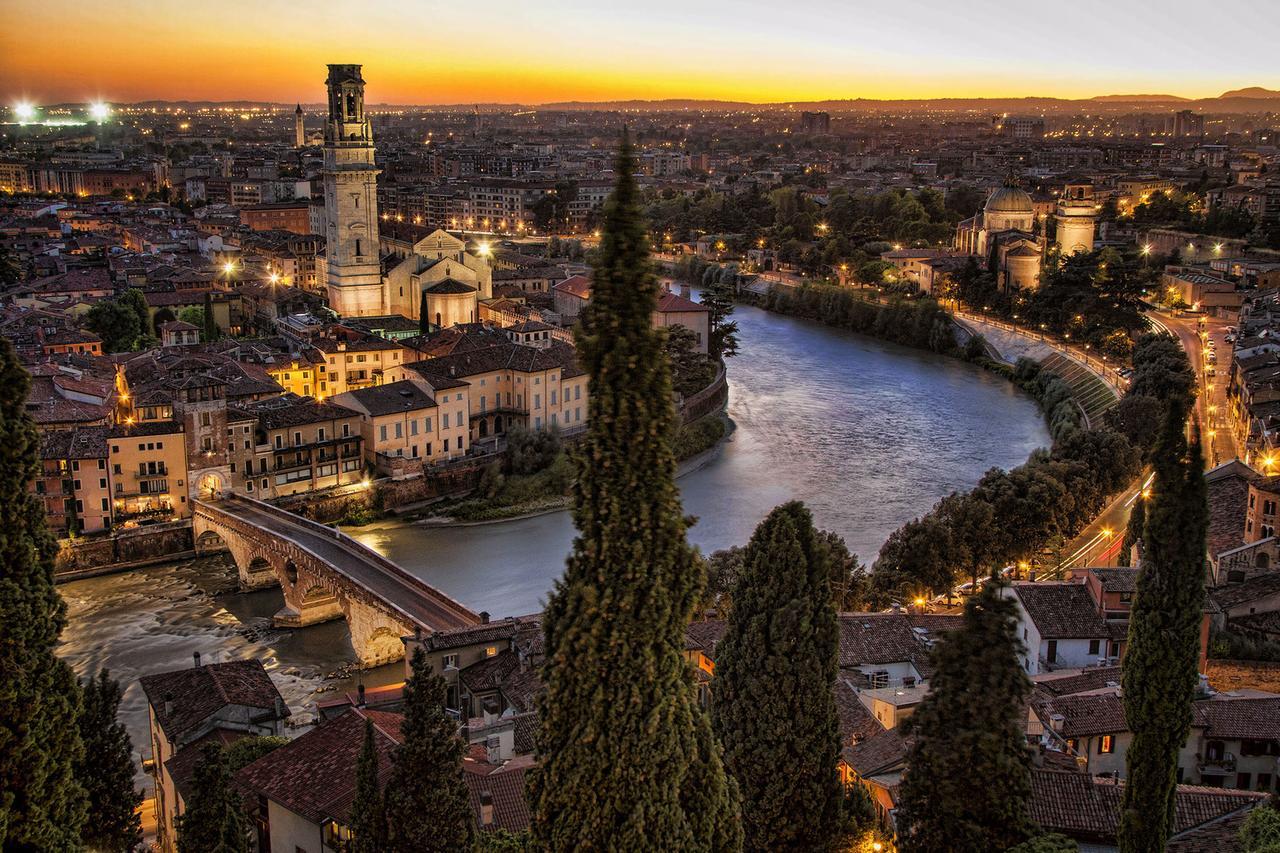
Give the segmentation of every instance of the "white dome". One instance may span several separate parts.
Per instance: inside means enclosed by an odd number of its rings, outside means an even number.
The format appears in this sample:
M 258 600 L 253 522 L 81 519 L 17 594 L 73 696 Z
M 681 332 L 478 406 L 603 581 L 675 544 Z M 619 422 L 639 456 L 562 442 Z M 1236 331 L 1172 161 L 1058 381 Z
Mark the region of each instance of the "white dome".
M 984 209 L 988 213 L 1025 214 L 1031 215 L 1034 211 L 1034 206 L 1031 196 L 1019 187 L 1004 186 L 997 189 L 989 196 Z

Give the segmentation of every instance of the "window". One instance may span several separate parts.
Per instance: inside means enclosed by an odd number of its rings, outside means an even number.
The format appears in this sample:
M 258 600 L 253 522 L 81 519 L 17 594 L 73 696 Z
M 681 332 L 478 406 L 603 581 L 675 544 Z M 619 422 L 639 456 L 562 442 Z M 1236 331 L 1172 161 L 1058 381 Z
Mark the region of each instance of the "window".
M 1057 656 L 1057 640 L 1049 640 L 1047 644 L 1046 660 L 1050 663 L 1056 662 Z
M 387 439 L 387 429 L 386 425 L 381 425 L 379 428 L 379 440 L 385 442 Z
M 1099 754 L 1112 754 L 1114 751 L 1114 740 L 1112 735 L 1103 735 L 1100 740 L 1099 745 Z
M 447 453 L 449 450 L 449 439 L 445 438 L 443 442 L 443 451 Z
M 1271 786 L 1271 773 L 1259 773 L 1257 776 L 1257 790 L 1266 791 L 1270 790 Z
M 1089 641 L 1089 649 L 1088 654 L 1092 656 L 1098 656 L 1100 649 L 1100 640 L 1095 639 Z
M 444 669 L 456 669 L 457 667 L 458 657 L 456 653 L 446 654 L 442 656 L 442 665 Z
M 490 646 L 485 648 L 485 657 L 491 657 L 496 656 L 498 650 L 496 646 Z
M 1237 776 L 1237 781 L 1236 788 L 1242 790 L 1247 790 L 1250 788 L 1252 780 L 1252 774 L 1248 772 L 1240 772 Z
M 295 431 L 293 435 L 293 442 L 294 446 L 298 446 L 302 444 L 301 432 Z

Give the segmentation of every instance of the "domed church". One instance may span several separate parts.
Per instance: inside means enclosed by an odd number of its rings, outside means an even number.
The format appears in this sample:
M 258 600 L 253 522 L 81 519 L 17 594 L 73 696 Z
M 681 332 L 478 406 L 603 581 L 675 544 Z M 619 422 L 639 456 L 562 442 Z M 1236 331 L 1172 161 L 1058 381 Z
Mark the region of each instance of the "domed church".
M 1018 289 L 1034 289 L 1038 287 L 1042 260 L 1046 247 L 1044 236 L 1037 233 L 1035 207 L 1031 196 L 1011 179 L 988 196 L 982 213 L 957 224 L 956 248 L 971 255 L 979 256 L 996 276 L 998 286 L 1005 290 Z

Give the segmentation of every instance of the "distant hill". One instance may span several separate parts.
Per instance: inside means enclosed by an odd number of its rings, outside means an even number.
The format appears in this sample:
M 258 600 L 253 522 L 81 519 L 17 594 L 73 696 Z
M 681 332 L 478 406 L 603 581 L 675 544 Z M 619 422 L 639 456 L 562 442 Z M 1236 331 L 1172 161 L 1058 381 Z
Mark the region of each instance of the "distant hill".
M 1165 94 L 1136 94 L 1130 95 L 1117 94 L 1111 95 L 1095 96 L 1089 100 L 1104 102 L 1143 103 L 1166 103 L 1185 102 L 1191 100 L 1184 97 Z
M 1254 86 L 1226 92 L 1219 96 L 1222 99 L 1240 98 L 1251 99 L 1280 99 L 1280 91 L 1276 90 L 1270 90 L 1262 87 Z

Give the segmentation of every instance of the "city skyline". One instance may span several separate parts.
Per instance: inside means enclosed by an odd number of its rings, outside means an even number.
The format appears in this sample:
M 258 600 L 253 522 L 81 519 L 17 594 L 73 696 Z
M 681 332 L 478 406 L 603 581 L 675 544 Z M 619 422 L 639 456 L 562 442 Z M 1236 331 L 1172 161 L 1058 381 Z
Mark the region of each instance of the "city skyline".
M 1158 20 L 1136 4 L 1081 0 L 1068 8 L 1032 6 L 1016 11 L 988 0 L 960 5 L 928 0 L 906 14 L 899 8 L 866 8 L 809 0 L 790 5 L 784 18 L 772 4 L 711 2 L 692 9 L 664 0 L 631 10 L 578 8 L 572 0 L 556 0 L 533 9 L 502 1 L 483 16 L 451 15 L 438 8 L 375 0 L 354 11 L 331 0 L 313 4 L 304 25 L 281 3 L 228 2 L 221 21 L 196 20 L 180 3 L 134 0 L 67 13 L 66 4 L 11 0 L 9 12 L 27 26 L 0 34 L 0 94 L 6 103 L 131 102 L 147 100 L 314 101 L 323 81 L 316 69 L 335 61 L 363 61 L 368 69 L 371 103 L 430 105 L 680 99 L 783 103 L 790 101 L 1049 97 L 1077 99 L 1119 94 L 1156 94 L 1205 99 L 1241 87 L 1280 88 L 1266 46 L 1280 36 L 1280 24 L 1253 0 L 1227 0 L 1218 7 L 1218 20 L 1252 20 L 1232 34 L 1233 50 L 1208 62 L 1189 62 L 1183 51 L 1156 49 L 1183 38 L 1192 6 L 1183 0 L 1165 5 Z M 1047 40 L 1073 20 L 1110 22 L 1076 40 Z M 58 40 L 30 38 L 35 32 L 57 32 Z

